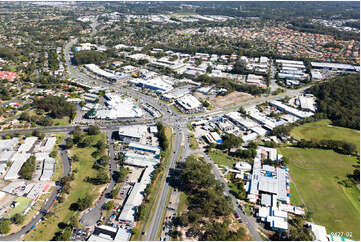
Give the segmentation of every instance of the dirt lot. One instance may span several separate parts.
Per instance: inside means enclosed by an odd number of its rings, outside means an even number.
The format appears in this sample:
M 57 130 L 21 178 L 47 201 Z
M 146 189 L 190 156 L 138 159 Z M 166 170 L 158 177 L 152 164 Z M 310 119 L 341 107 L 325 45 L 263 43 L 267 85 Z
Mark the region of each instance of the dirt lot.
M 230 105 L 234 105 L 239 104 L 246 101 L 251 99 L 253 96 L 249 94 L 241 92 L 234 91 L 226 96 L 220 96 L 212 98 L 211 98 L 208 100 L 212 103 L 211 104 L 218 108 L 220 107 L 224 107 Z

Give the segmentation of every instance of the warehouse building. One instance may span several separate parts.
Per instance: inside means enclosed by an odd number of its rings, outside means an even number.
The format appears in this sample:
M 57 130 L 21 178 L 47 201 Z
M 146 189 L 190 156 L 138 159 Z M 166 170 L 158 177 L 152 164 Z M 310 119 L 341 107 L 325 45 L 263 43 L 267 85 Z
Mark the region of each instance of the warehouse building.
M 19 142 L 19 139 L 17 138 L 14 138 L 10 139 L 0 140 L 0 151 L 14 151 L 17 146 Z
M 19 177 L 18 174 L 21 168 L 26 161 L 30 158 L 30 154 L 28 153 L 16 153 L 11 159 L 12 163 L 13 162 L 7 173 L 4 178 L 4 180 L 11 180 L 16 179 Z
M 158 156 L 159 156 L 160 152 L 160 149 L 157 147 L 152 146 L 139 143 L 134 142 L 130 142 L 128 146 L 129 149 L 137 150 L 142 151 L 149 152 L 154 154 Z
M 35 143 L 38 139 L 37 137 L 27 137 L 24 141 L 24 143 L 20 145 L 19 149 L 18 147 L 18 152 L 29 152 L 33 147 Z
M 199 112 L 203 111 L 203 107 L 201 102 L 199 102 L 197 98 L 190 94 L 188 94 L 180 98 L 176 99 L 176 104 L 177 106 L 182 112 L 187 113 L 192 113 Z
M 283 102 L 277 101 L 269 101 L 270 105 L 273 106 L 277 107 L 280 111 L 283 111 L 293 115 L 299 118 L 305 118 L 310 117 L 314 114 L 311 112 L 301 111 L 297 109 L 291 107 L 282 103 Z
M 105 225 L 100 225 L 95 227 L 93 234 L 88 238 L 88 241 L 129 241 L 131 236 L 131 231 L 127 229 L 119 228 L 120 227 L 117 228 Z
M 356 72 L 356 68 L 352 65 L 348 64 L 335 63 L 319 62 L 311 62 L 311 64 L 312 68 L 317 69 L 329 70 L 343 72 Z
M 125 142 L 141 142 L 139 141 L 143 138 L 147 131 L 147 126 L 145 125 L 133 125 L 131 126 L 124 126 L 119 128 L 118 132 L 120 140 L 121 140 Z
M 108 81 L 115 82 L 117 81 L 116 75 L 113 75 L 115 74 L 103 70 L 98 66 L 94 64 L 87 64 L 83 66 L 87 69 L 87 70 L 100 77 L 107 79 Z
M 128 82 L 137 86 L 147 88 L 155 91 L 161 93 L 163 93 L 171 91 L 173 89 L 172 85 L 169 84 L 160 79 L 147 79 L 147 80 L 140 78 L 136 78 L 138 79 L 130 79 Z

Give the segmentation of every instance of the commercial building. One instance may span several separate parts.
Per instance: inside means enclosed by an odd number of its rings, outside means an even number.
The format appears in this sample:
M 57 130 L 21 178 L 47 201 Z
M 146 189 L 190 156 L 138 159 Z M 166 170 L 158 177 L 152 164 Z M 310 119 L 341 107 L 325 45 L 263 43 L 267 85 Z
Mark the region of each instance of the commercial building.
M 54 171 L 55 167 L 55 159 L 51 158 L 52 157 L 47 157 L 43 162 L 43 168 L 41 178 L 40 176 L 40 181 L 50 181 L 52 176 L 53 176 Z
M 273 130 L 277 125 L 275 121 L 257 110 L 256 108 L 251 108 L 247 110 L 248 113 L 251 118 L 259 123 L 265 128 L 269 130 Z
M 112 82 L 116 82 L 117 80 L 116 75 L 113 75 L 115 74 L 103 70 L 98 66 L 94 64 L 87 64 L 83 66 L 89 71 L 98 76 L 106 79 Z
M 192 113 L 199 112 L 203 110 L 203 107 L 201 102 L 199 102 L 197 98 L 190 94 L 188 94 L 180 98 L 176 99 L 176 103 L 180 110 L 186 113 Z
M 12 163 L 13 162 L 7 173 L 4 178 L 4 180 L 11 180 L 16 179 L 19 177 L 18 174 L 20 170 L 23 165 L 27 160 L 30 156 L 30 154 L 28 153 L 16 153 L 11 159 Z
M 138 78 L 136 79 L 130 79 L 128 82 L 137 86 L 147 88 L 153 90 L 157 92 L 163 93 L 171 91 L 173 88 L 173 86 L 169 84 L 158 78 L 156 79 L 146 79 Z
M 124 141 L 125 142 L 134 142 L 132 141 L 138 142 L 143 138 L 147 131 L 147 126 L 145 125 L 134 125 L 130 126 L 124 126 L 119 128 L 118 132 L 120 140 Z
M 310 96 L 299 96 L 298 99 L 300 104 L 300 108 L 305 111 L 311 112 L 315 113 L 317 108 L 316 107 L 316 101 L 314 97 Z
M 93 234 L 89 237 L 87 241 L 129 241 L 131 236 L 131 231 L 127 229 L 111 227 L 112 226 L 102 225 L 98 225 L 100 226 L 95 226 Z
M 311 62 L 311 64 L 312 68 L 317 69 L 329 70 L 343 72 L 356 72 L 356 68 L 352 65 L 348 64 L 335 63 L 319 62 Z
M 15 151 L 0 151 L 0 163 L 8 163 L 6 162 L 10 161 L 13 156 L 14 155 L 18 152 Z
M 19 142 L 19 139 L 17 138 L 14 138 L 10 139 L 0 140 L 0 151 L 14 151 Z
M 131 98 L 124 98 L 117 94 L 109 93 L 104 96 L 107 100 L 105 103 L 105 107 L 97 109 L 91 109 L 91 112 L 88 112 L 86 116 L 89 118 L 107 120 L 123 119 L 134 118 L 139 118 L 144 115 L 143 110 L 137 105 L 134 102 Z
M 24 141 L 24 143 L 20 145 L 19 149 L 18 147 L 18 152 L 29 152 L 33 147 L 35 143 L 38 139 L 37 137 L 27 137 Z
M 226 114 L 225 115 L 226 119 L 227 118 L 236 125 L 241 128 L 245 130 L 247 130 L 260 125 L 257 124 L 257 123 L 247 118 L 242 117 L 242 115 L 238 112 L 231 112 Z
M 271 106 L 275 106 L 276 107 L 280 110 L 291 114 L 299 118 L 305 118 L 310 117 L 314 114 L 311 112 L 301 111 L 284 104 L 282 102 L 278 101 L 271 101 L 269 102 Z
M 36 145 L 34 149 L 34 152 L 41 152 L 50 153 L 53 149 L 56 143 L 56 137 L 54 136 L 50 136 L 48 137 L 42 142 L 44 143 Z
M 139 143 L 131 142 L 130 144 L 129 142 L 128 148 L 131 149 L 142 151 L 153 153 L 153 154 L 158 155 L 160 154 L 160 149 L 157 147 L 152 146 Z
M 137 209 L 141 204 L 144 198 L 143 193 L 147 186 L 146 184 L 138 183 L 136 183 L 133 187 L 130 193 L 130 194 L 127 198 L 120 214 L 118 218 L 118 221 L 128 225 L 132 227 L 135 226 L 135 220 L 137 212 Z
M 165 94 L 163 94 L 161 98 L 167 101 L 172 101 L 176 99 L 180 98 L 190 93 L 190 89 L 187 87 L 183 88 L 178 88 L 171 91 Z

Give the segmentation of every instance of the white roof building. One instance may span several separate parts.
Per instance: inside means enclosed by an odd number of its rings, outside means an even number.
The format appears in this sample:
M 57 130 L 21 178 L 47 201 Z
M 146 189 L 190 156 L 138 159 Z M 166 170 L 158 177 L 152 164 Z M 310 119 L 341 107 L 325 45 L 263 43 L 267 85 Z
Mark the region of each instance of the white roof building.
M 7 173 L 4 178 L 4 180 L 11 180 L 16 179 L 18 178 L 18 174 L 20 170 L 23 165 L 27 160 L 30 156 L 30 154 L 28 153 L 16 153 L 11 159 L 13 162 Z
M 145 125 L 134 125 L 130 126 L 123 126 L 119 127 L 119 135 L 122 140 L 134 140 L 138 141 L 141 140 L 146 133 L 147 131 L 147 126 Z
M 15 148 L 17 145 L 19 141 L 19 139 L 17 138 L 14 138 L 10 139 L 0 140 L 0 151 L 11 151 L 15 150 Z
M 38 139 L 37 137 L 27 137 L 24 141 L 24 143 L 20 145 L 19 149 L 18 147 L 18 152 L 26 152 L 30 151 L 32 147 L 33 147 L 35 143 Z
M 235 165 L 235 169 L 237 169 L 241 171 L 249 171 L 253 168 L 252 167 L 249 163 L 245 162 L 237 162 Z
M 275 106 L 282 111 L 284 111 L 293 115 L 300 118 L 306 118 L 311 116 L 314 114 L 311 112 L 307 112 L 298 110 L 282 103 L 279 101 L 275 101 L 275 100 L 273 101 L 269 101 L 270 105 Z
M 247 118 L 242 117 L 242 115 L 238 112 L 232 112 L 225 114 L 225 118 L 226 117 L 236 125 L 239 126 L 244 129 L 250 129 L 259 126 L 257 123 Z
M 329 241 L 328 236 L 326 230 L 326 228 L 324 226 L 318 225 L 311 223 L 309 223 L 311 230 L 314 234 L 316 238 L 315 242 L 316 241 Z
M 17 151 L 3 151 L 1 152 L 0 153 L 0 162 L 2 162 L 6 163 L 11 160 L 11 159 L 16 152 Z
M 197 98 L 190 94 L 188 94 L 184 96 L 180 98 L 179 98 L 176 100 L 179 105 L 186 110 L 191 111 L 191 110 L 195 110 L 201 108 L 202 106 L 201 102 L 199 102 Z

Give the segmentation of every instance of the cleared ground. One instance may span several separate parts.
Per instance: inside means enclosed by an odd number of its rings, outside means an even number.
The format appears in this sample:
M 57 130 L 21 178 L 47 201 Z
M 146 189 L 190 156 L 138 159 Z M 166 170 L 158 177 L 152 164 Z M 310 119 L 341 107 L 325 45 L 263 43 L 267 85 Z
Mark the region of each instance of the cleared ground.
M 295 183 L 300 194 L 308 210 L 312 212 L 312 218 L 315 223 L 326 226 L 328 233 L 335 232 L 352 232 L 353 240 L 360 240 L 360 215 L 359 211 L 360 201 L 359 202 L 360 194 L 356 187 L 350 189 L 346 189 L 337 182 L 346 178 L 346 175 L 353 172 L 353 165 L 357 165 L 355 157 L 342 155 L 330 150 L 310 149 L 293 148 L 289 147 L 280 149 L 280 153 L 288 157 L 290 161 L 289 165 L 291 177 Z
M 238 159 L 230 156 L 228 154 L 220 150 L 216 149 L 212 149 L 210 153 L 209 154 L 213 161 L 218 165 L 222 165 L 227 167 L 231 169 L 233 168 L 234 164 L 241 160 Z
M 225 96 L 220 96 L 212 98 L 209 99 L 210 103 L 216 107 L 217 108 L 224 107 L 230 105 L 234 105 L 239 104 L 248 100 L 249 100 L 254 97 L 253 96 L 247 93 L 239 92 L 235 91 Z
M 316 140 L 328 139 L 333 140 L 341 140 L 350 142 L 356 145 L 359 153 L 360 151 L 360 131 L 352 129 L 335 126 L 331 126 L 331 121 L 326 119 L 327 120 L 322 120 L 315 122 L 305 124 L 301 126 L 295 128 L 291 131 L 291 135 L 298 139 L 302 139 L 309 140 L 313 139 Z

